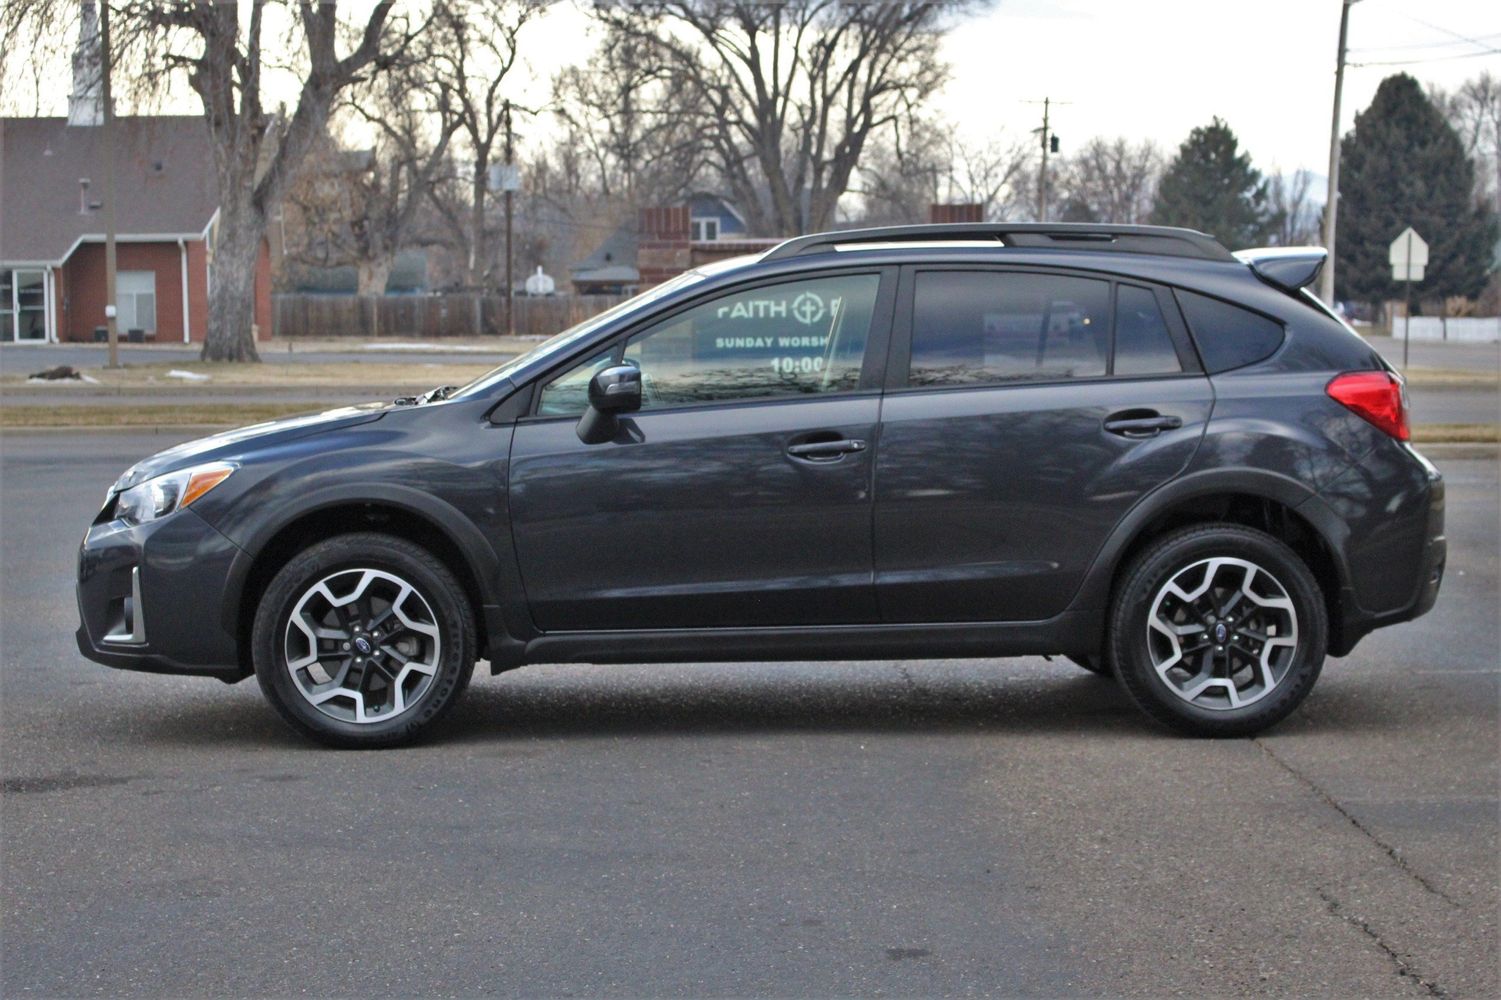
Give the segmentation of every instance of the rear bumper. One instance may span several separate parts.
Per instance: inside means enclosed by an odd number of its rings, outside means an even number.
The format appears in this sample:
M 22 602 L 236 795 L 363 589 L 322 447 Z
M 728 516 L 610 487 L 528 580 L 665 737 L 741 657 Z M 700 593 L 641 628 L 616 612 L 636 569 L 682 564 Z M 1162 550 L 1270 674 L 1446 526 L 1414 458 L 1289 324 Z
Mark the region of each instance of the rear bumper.
M 1445 487 L 1441 473 L 1410 445 L 1394 443 L 1363 462 L 1322 494 L 1321 499 L 1336 509 L 1350 527 L 1345 550 L 1345 573 L 1335 622 L 1331 622 L 1330 654 L 1346 656 L 1361 639 L 1376 629 L 1409 621 L 1430 611 L 1436 603 L 1446 567 L 1447 547 L 1444 523 Z
M 91 526 L 80 549 L 76 592 L 81 622 L 75 636 L 80 652 L 89 659 L 114 668 L 173 674 L 214 676 L 231 682 L 249 674 L 239 661 L 237 638 L 223 629 L 224 582 L 238 547 L 188 509 L 146 525 L 128 526 L 112 521 Z

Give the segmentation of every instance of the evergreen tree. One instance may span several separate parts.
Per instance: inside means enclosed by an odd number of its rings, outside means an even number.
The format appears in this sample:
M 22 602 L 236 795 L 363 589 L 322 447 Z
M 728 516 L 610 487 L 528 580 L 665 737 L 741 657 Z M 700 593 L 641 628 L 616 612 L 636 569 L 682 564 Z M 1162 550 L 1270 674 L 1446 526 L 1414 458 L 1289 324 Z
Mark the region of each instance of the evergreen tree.
M 1391 242 L 1409 225 L 1430 244 L 1430 257 L 1424 280 L 1413 288 L 1414 297 L 1478 296 L 1493 268 L 1498 232 L 1494 210 L 1475 194 L 1474 164 L 1466 156 L 1461 140 L 1411 75 L 1399 74 L 1383 80 L 1370 106 L 1356 117 L 1354 129 L 1342 139 L 1336 275 L 1337 297 L 1372 302 L 1403 297 L 1402 283 L 1392 281 L 1388 254 Z
M 1266 180 L 1252 167 L 1250 155 L 1239 150 L 1238 140 L 1229 126 L 1216 116 L 1209 125 L 1193 129 L 1161 177 L 1152 211 L 1153 224 L 1182 226 L 1210 233 L 1231 250 L 1267 244 L 1278 227 L 1268 200 Z

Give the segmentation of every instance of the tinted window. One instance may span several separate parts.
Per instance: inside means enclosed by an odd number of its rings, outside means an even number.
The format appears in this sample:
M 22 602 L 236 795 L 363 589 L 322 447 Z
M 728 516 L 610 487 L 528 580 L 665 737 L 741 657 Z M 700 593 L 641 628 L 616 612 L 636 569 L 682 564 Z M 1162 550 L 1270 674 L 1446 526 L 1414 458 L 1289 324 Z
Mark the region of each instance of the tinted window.
M 1216 373 L 1250 364 L 1267 358 L 1280 347 L 1284 333 L 1281 325 L 1260 315 L 1216 299 L 1180 290 L 1177 295 L 1207 371 Z
M 915 285 L 910 386 L 958 385 L 1105 375 L 1109 353 L 1109 283 L 1067 276 L 984 272 L 919 272 Z
M 1113 372 L 1117 375 L 1137 375 L 1181 372 L 1182 367 L 1169 330 L 1154 293 L 1147 289 L 1135 286 L 1121 285 L 1117 291 L 1117 302 Z
M 631 338 L 623 350 L 623 363 L 638 365 L 642 372 L 643 408 L 857 389 L 879 286 L 878 275 L 843 275 L 747 289 L 709 300 Z M 537 412 L 543 415 L 581 414 L 587 403 L 587 385 L 594 372 L 619 356 L 614 350 L 593 357 L 544 386 Z
M 630 339 L 624 353 L 624 362 L 638 365 L 642 371 L 643 408 L 857 389 L 865 346 L 875 307 L 880 278 L 875 275 L 843 275 L 752 288 L 708 301 Z

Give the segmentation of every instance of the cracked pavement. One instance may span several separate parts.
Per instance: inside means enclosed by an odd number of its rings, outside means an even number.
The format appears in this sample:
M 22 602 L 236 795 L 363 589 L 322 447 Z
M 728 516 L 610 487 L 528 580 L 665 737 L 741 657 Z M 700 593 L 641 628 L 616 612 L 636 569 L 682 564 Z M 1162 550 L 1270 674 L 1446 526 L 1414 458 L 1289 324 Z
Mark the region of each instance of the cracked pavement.
M 1448 480 L 1450 566 L 1437 610 L 1418 622 L 1374 634 L 1347 659 L 1330 661 L 1311 699 L 1286 723 L 1252 741 L 1193 741 L 1146 724 L 1115 685 L 1059 660 L 526 668 L 494 679 L 482 672 L 435 742 L 407 751 L 341 755 L 316 749 L 288 734 L 253 685 L 120 673 L 81 660 L 72 644 L 75 543 L 109 481 L 134 458 L 172 443 L 167 435 L 7 434 L 0 447 L 0 992 L 6 996 L 519 994 L 608 996 L 997 995 L 1490 997 L 1498 994 L 1498 677 L 1498 489 L 1496 461 L 1437 459 Z

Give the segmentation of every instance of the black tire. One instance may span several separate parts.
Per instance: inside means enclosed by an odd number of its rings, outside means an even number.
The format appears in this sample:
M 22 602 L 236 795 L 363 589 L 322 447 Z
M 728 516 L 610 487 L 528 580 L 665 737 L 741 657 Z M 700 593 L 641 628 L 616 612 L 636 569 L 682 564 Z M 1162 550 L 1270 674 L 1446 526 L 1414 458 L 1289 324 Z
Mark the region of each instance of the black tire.
M 1112 677 L 1113 671 L 1106 660 L 1098 654 L 1086 656 L 1077 656 L 1069 654 L 1066 658 L 1081 668 L 1091 673 L 1104 678 Z
M 329 746 L 354 749 L 391 747 L 415 741 L 447 712 L 467 688 L 476 658 L 476 632 L 473 609 L 463 588 L 447 567 L 420 546 L 399 538 L 375 533 L 352 533 L 322 541 L 295 555 L 274 577 L 262 595 L 253 624 L 252 653 L 256 677 L 268 701 L 294 730 Z M 361 634 L 375 638 L 382 628 L 391 630 L 392 649 L 404 642 L 431 661 L 432 674 L 411 672 L 407 679 L 417 692 L 408 704 L 393 698 L 391 676 L 411 659 L 396 660 L 380 646 L 359 673 L 374 678 L 365 683 L 392 700 L 392 718 L 360 722 L 331 716 L 336 709 L 354 716 L 365 712 L 365 699 L 376 693 L 361 694 L 358 701 L 335 696 L 328 710 L 314 705 L 303 693 L 289 666 L 288 649 L 300 640 L 288 633 L 292 612 L 322 581 L 351 579 L 355 570 L 374 570 L 379 576 L 375 583 L 395 589 L 406 583 L 423 604 L 405 603 L 398 595 L 386 604 L 401 603 L 405 612 L 432 613 L 412 620 L 428 630 L 421 634 L 403 630 L 387 611 L 384 624 Z M 367 609 L 381 598 L 372 596 L 363 606 Z
M 1233 524 L 1211 524 L 1174 531 L 1151 543 L 1127 568 L 1115 593 L 1109 626 L 1109 647 L 1123 685 L 1139 707 L 1152 717 L 1182 733 L 1207 737 L 1241 737 L 1253 735 L 1285 718 L 1305 699 L 1319 676 L 1326 653 L 1328 628 L 1324 597 L 1315 577 L 1300 557 L 1281 541 L 1260 531 Z M 1217 700 L 1223 690 L 1226 704 L 1191 703 L 1174 690 L 1190 692 L 1207 674 L 1201 672 L 1176 689 L 1155 669 L 1150 642 L 1170 642 L 1185 650 L 1198 641 L 1202 661 L 1185 655 L 1182 663 L 1222 662 L 1209 649 L 1215 642 L 1214 626 L 1183 625 L 1204 631 L 1178 640 L 1149 638 L 1148 619 L 1159 592 L 1179 574 L 1209 573 L 1194 567 L 1216 557 L 1249 561 L 1272 578 L 1256 577 L 1258 587 L 1279 586 L 1296 616 L 1289 634 L 1286 623 L 1279 627 L 1297 640 L 1290 655 L 1274 652 L 1286 671 L 1270 686 L 1260 679 L 1256 666 L 1246 665 L 1238 676 L 1258 679 L 1261 694 L 1235 708 L 1224 685 L 1238 683 L 1228 674 L 1205 699 Z M 1192 621 L 1186 601 L 1180 607 L 1181 620 Z M 1214 650 L 1229 649 L 1242 656 L 1242 647 L 1229 643 Z M 1224 572 L 1239 573 L 1238 564 L 1229 564 Z M 1263 610 L 1243 602 L 1241 606 L 1259 614 Z M 1170 657 L 1161 658 L 1170 676 Z M 1233 623 L 1234 611 L 1220 621 Z M 1263 634 L 1274 634 L 1272 629 L 1259 625 Z M 1202 603 L 1213 604 L 1212 593 Z

